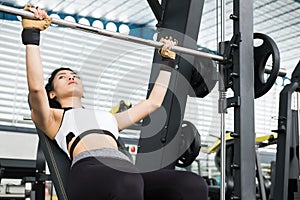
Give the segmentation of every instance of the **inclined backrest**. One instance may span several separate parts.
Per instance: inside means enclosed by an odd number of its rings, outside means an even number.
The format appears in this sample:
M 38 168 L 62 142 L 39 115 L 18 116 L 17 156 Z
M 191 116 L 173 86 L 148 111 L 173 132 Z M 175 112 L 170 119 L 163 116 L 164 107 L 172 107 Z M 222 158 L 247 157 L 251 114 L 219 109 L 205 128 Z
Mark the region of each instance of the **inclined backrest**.
M 47 137 L 45 133 L 36 127 L 36 128 L 40 143 L 40 146 L 43 152 L 49 169 L 53 184 L 54 184 L 56 193 L 58 197 L 59 200 L 68 200 L 68 198 L 66 194 L 66 190 L 67 178 L 70 168 L 71 164 L 71 161 L 65 153 L 61 149 L 56 142 L 57 141 L 52 140 L 48 137 Z M 28 97 L 28 105 L 31 110 L 31 106 L 29 100 L 29 94 Z
M 57 195 L 59 200 L 68 200 L 67 194 L 66 192 L 68 176 L 70 170 L 71 162 L 71 161 L 64 151 L 59 147 L 55 141 L 46 136 L 46 134 L 41 130 L 36 127 L 36 129 L 40 142 L 41 147 L 45 157 L 55 189 Z M 31 106 L 29 100 L 29 94 L 28 97 L 28 105 L 31 110 Z
M 59 147 L 56 142 L 47 137 L 41 130 L 37 129 L 38 136 L 40 141 L 40 144 L 42 149 L 49 168 L 51 177 L 54 185 L 55 186 L 55 190 L 59 200 L 68 200 L 66 193 L 66 186 L 68 173 L 70 169 L 71 161 L 68 157 Z

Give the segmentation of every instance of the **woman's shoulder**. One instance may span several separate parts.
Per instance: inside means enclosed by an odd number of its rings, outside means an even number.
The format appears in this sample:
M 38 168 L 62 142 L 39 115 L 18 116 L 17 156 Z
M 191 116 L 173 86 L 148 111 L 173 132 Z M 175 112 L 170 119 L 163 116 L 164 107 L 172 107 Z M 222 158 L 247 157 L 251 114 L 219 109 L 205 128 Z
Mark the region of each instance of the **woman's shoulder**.
M 37 128 L 38 128 L 44 132 L 50 139 L 54 139 L 62 121 L 63 117 L 64 110 L 62 109 L 58 109 L 50 108 L 49 113 L 49 115 L 44 119 L 36 119 L 35 115 L 33 114 L 31 115 L 32 117 L 33 122 Z

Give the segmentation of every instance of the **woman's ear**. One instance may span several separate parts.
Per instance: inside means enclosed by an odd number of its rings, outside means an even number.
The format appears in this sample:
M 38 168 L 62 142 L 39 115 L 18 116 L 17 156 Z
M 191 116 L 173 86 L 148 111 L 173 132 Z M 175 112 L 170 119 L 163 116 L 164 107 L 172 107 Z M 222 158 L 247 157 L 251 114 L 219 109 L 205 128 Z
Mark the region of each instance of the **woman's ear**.
M 49 95 L 50 99 L 54 99 L 56 96 L 54 91 L 50 91 L 52 92 L 49 92 Z

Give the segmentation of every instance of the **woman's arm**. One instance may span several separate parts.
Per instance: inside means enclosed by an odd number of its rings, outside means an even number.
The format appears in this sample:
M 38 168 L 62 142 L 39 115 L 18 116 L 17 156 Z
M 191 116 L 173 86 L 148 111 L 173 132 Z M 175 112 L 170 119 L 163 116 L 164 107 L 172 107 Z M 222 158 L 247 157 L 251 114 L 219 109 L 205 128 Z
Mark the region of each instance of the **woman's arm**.
M 133 107 L 123 112 L 118 113 L 114 114 L 117 120 L 119 130 L 122 130 L 133 125 L 143 119 L 150 114 L 160 107 L 162 104 L 167 91 L 171 75 L 171 70 L 166 70 L 166 69 L 174 66 L 165 66 L 161 68 L 161 69 L 155 83 L 153 88 L 147 100 L 145 100 L 139 103 Z M 178 43 L 170 40 L 164 40 L 165 46 L 162 48 L 166 51 L 167 55 L 166 57 L 168 65 L 174 65 L 175 53 L 168 50 Z M 171 56 L 168 54 L 172 54 Z
M 25 10 L 29 10 L 34 13 L 37 20 L 25 19 L 22 20 L 23 29 L 22 34 L 22 41 L 25 46 L 26 44 L 26 66 L 27 80 L 29 92 L 29 100 L 31 107 L 31 115 L 34 122 L 36 126 L 47 133 L 49 133 L 46 128 L 51 125 L 50 121 L 51 117 L 51 113 L 47 96 L 46 91 L 44 87 L 44 80 L 42 63 L 40 53 L 39 43 L 40 37 L 40 31 L 46 29 L 49 23 L 49 20 L 45 21 L 44 18 L 49 18 L 46 11 L 29 6 L 25 6 Z M 54 138 L 50 133 L 49 137 Z
M 45 88 L 44 89 L 44 84 L 42 64 L 40 55 L 40 51 L 39 46 L 35 45 L 26 45 L 26 66 L 27 80 L 29 92 L 29 100 L 31 107 L 31 115 L 34 122 L 39 128 L 44 129 L 47 125 L 49 119 L 50 113 L 50 109 Z
M 115 114 L 116 120 L 117 118 L 118 126 L 119 130 L 122 130 L 128 127 L 129 127 L 143 119 L 161 106 L 167 91 L 168 85 L 170 78 L 171 74 L 170 72 L 161 70 L 156 81 L 154 86 L 149 96 L 149 98 L 141 102 L 129 109 L 125 111 L 118 113 Z

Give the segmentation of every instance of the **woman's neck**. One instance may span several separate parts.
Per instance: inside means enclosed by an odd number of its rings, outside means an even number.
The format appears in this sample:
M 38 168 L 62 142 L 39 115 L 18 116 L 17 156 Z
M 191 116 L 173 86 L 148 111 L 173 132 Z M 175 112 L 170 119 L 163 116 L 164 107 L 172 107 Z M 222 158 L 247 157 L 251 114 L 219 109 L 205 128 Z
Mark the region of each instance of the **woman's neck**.
M 62 107 L 64 108 L 68 107 L 77 108 L 81 108 L 82 106 L 81 102 L 81 98 L 71 97 L 63 99 L 62 99 L 59 101 Z

